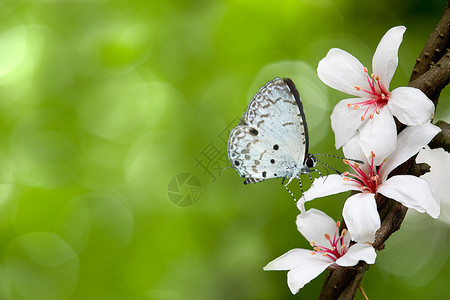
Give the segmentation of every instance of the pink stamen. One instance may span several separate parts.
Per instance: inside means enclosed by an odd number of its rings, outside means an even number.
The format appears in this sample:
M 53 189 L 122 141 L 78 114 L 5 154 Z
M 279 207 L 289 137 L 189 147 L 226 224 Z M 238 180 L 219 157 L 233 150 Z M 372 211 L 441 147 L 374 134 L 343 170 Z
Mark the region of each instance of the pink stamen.
M 350 176 L 357 179 L 358 180 L 357 183 L 360 184 L 367 185 L 369 181 L 369 179 L 362 169 L 361 169 L 357 163 L 353 164 L 350 164 L 349 161 L 344 159 L 344 163 L 350 166 L 357 174 L 347 173 L 346 178 L 347 178 L 351 179 L 347 176 Z M 351 180 L 354 181 L 356 180 Z
M 356 85 L 353 87 L 358 91 L 362 91 L 370 95 L 370 99 L 368 100 L 357 103 L 349 103 L 348 107 L 355 109 L 357 109 L 363 106 L 368 106 L 364 112 L 361 117 L 361 121 L 365 120 L 367 114 L 369 114 L 370 119 L 374 119 L 375 113 L 380 115 L 380 109 L 388 103 L 390 95 L 389 91 L 386 89 L 380 81 L 380 77 L 378 75 L 372 74 L 369 76 L 367 68 L 364 67 L 363 71 L 366 73 L 366 77 L 370 88 L 370 90 L 361 89 L 361 87 Z M 368 112 L 371 108 L 373 109 L 371 113 Z
M 317 245 L 314 241 L 309 242 L 313 247 L 313 251 L 310 253 L 314 255 L 319 253 L 330 258 L 334 262 L 345 254 L 348 250 L 347 245 L 343 244 L 343 239 L 347 232 L 345 228 L 339 236 L 339 232 L 340 222 L 336 222 L 336 227 L 333 239 L 331 239 L 329 234 L 325 233 L 324 236 L 326 240 L 330 243 L 330 247 Z
M 375 154 L 372 150 L 370 157 L 371 157 L 369 164 L 369 169 L 367 174 L 363 171 L 357 163 L 352 164 L 347 160 L 344 159 L 344 163 L 348 165 L 353 169 L 354 173 L 347 172 L 347 171 L 343 173 L 343 180 L 352 182 L 357 183 L 360 187 L 362 192 L 367 192 L 376 194 L 378 188 L 381 184 L 381 180 L 380 171 L 382 166 L 384 162 L 377 168 L 374 163 Z

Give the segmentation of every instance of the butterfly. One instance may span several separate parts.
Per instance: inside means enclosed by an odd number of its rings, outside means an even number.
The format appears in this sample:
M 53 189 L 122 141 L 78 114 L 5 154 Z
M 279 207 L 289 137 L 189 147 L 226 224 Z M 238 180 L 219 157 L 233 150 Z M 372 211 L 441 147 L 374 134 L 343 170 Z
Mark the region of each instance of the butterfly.
M 260 182 L 272 178 L 284 178 L 289 180 L 285 186 L 289 193 L 293 196 L 287 186 L 294 178 L 298 179 L 301 187 L 300 174 L 309 174 L 314 171 L 320 172 L 315 168 L 317 161 L 316 157 L 308 153 L 309 141 L 307 122 L 299 93 L 291 79 L 287 78 L 282 79 L 277 77 L 263 86 L 251 100 L 245 113 L 237 126 L 230 133 L 227 150 L 229 159 L 241 177 L 246 178 L 244 184 Z

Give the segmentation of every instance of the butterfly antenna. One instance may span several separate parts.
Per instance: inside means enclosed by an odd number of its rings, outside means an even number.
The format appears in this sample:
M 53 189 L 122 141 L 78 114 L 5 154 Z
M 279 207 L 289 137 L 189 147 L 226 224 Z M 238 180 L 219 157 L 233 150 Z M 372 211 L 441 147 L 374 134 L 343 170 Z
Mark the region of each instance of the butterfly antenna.
M 343 174 L 332 167 L 325 163 L 319 160 L 316 161 L 318 162 L 324 166 L 325 166 L 330 169 L 336 172 L 337 174 L 341 175 Z
M 328 154 L 311 154 L 314 156 L 324 156 L 340 159 L 344 159 L 358 163 L 364 165 L 364 162 L 363 161 L 350 158 L 341 157 Z

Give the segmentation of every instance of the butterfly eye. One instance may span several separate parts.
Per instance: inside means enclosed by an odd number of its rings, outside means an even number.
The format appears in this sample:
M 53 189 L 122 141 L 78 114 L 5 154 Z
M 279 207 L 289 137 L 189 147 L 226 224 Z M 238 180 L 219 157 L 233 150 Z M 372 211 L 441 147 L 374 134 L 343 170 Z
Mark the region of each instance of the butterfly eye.
M 310 156 L 308 156 L 306 160 L 306 166 L 309 168 L 311 168 L 315 166 L 316 162 L 314 158 Z

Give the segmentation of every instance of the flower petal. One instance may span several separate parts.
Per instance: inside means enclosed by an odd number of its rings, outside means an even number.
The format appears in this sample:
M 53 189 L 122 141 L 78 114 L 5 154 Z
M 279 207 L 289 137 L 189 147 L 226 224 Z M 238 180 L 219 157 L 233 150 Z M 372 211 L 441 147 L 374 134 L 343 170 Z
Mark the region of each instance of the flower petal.
M 390 178 L 379 187 L 377 191 L 387 197 L 395 200 L 401 203 L 408 208 L 412 208 L 422 213 L 426 212 L 433 218 L 437 219 L 440 213 L 440 201 L 436 193 L 430 184 L 426 180 L 410 175 L 398 175 Z
M 306 284 L 323 272 L 332 263 L 329 258 L 319 255 L 312 255 L 310 250 L 303 249 L 293 249 L 272 261 L 264 267 L 264 270 L 292 270 L 288 272 L 288 285 L 292 293 L 295 294 Z
M 434 115 L 435 107 L 432 101 L 419 89 L 411 87 L 400 87 L 392 91 L 388 102 L 388 106 L 392 114 L 402 123 L 408 125 L 421 125 L 430 122 Z
M 365 101 L 365 99 L 359 98 L 343 99 L 335 106 L 331 115 L 331 125 L 333 130 L 335 134 L 335 145 L 337 150 L 344 145 L 367 120 L 361 121 L 361 117 L 365 110 L 362 106 L 358 109 L 354 109 L 348 106 L 349 104 L 358 102 Z
M 386 89 L 389 90 L 389 85 L 397 67 L 398 63 L 398 50 L 400 45 L 402 41 L 403 35 L 406 29 L 406 26 L 398 26 L 390 29 L 386 33 L 382 38 L 378 45 L 373 57 L 372 62 L 372 70 L 374 74 L 379 76 L 381 82 Z
M 326 268 L 332 264 L 331 262 L 321 264 L 315 263 L 307 264 L 301 267 L 296 268 L 288 272 L 287 277 L 288 285 L 292 293 L 292 294 L 296 294 L 305 285 L 322 273 Z M 318 257 L 322 255 L 320 255 L 314 255 Z
M 336 261 L 337 264 L 341 266 L 353 266 L 357 264 L 360 260 L 364 261 L 369 264 L 375 264 L 376 254 L 375 249 L 371 245 L 367 244 L 357 243 L 350 247 L 347 253 Z
M 383 181 L 391 171 L 414 155 L 430 142 L 433 137 L 438 134 L 441 130 L 440 128 L 430 123 L 426 123 L 428 124 L 415 126 L 410 126 L 401 131 L 397 139 L 397 147 L 394 153 L 387 158 L 380 171 L 380 175 Z
M 395 151 L 397 142 L 397 132 L 395 122 L 391 113 L 388 107 L 384 107 L 380 110 L 380 114 L 375 114 L 374 118 L 370 120 L 365 124 L 360 131 L 360 145 L 368 160 L 372 150 L 375 154 L 374 163 L 377 166 L 383 162 L 385 158 Z
M 353 182 L 344 180 L 343 177 L 337 174 L 332 174 L 325 177 L 320 177 L 314 180 L 313 184 L 303 195 L 305 201 L 309 201 L 318 198 L 347 191 L 354 190 L 360 190 L 359 185 Z
M 347 226 L 348 230 L 351 234 L 352 240 L 363 243 L 367 242 L 372 243 L 374 242 L 376 232 L 380 227 L 380 218 L 378 213 L 374 194 L 370 193 L 359 193 L 348 198 L 344 204 L 343 213 L 343 217 Z
M 358 96 L 364 96 L 366 93 L 361 90 L 371 90 L 368 83 L 366 73 L 364 73 L 364 66 L 359 61 L 359 60 L 347 52 L 337 48 L 331 48 L 324 59 L 319 62 L 317 70 L 318 76 L 324 83 L 333 88 L 348 94 Z M 358 91 L 354 88 L 358 86 L 362 89 Z
M 328 240 L 325 239 L 324 234 L 327 233 L 331 236 L 333 236 L 335 232 L 336 228 L 336 223 L 333 219 L 323 212 L 319 210 L 315 209 L 309 209 L 309 210 L 297 216 L 296 224 L 299 231 L 309 242 L 313 241 L 317 244 L 323 246 L 329 244 Z
M 362 169 L 364 173 L 368 174 L 370 166 L 367 162 L 367 158 L 366 157 L 362 151 L 360 144 L 360 135 L 361 134 L 357 133 L 343 146 L 343 152 L 345 157 L 351 159 L 355 159 L 364 162 L 364 164 L 360 164 L 360 168 Z
M 297 248 L 289 251 L 277 258 L 267 264 L 263 269 L 266 270 L 290 270 L 294 268 L 307 264 L 316 263 L 317 257 L 311 254 L 312 250 L 302 249 Z

